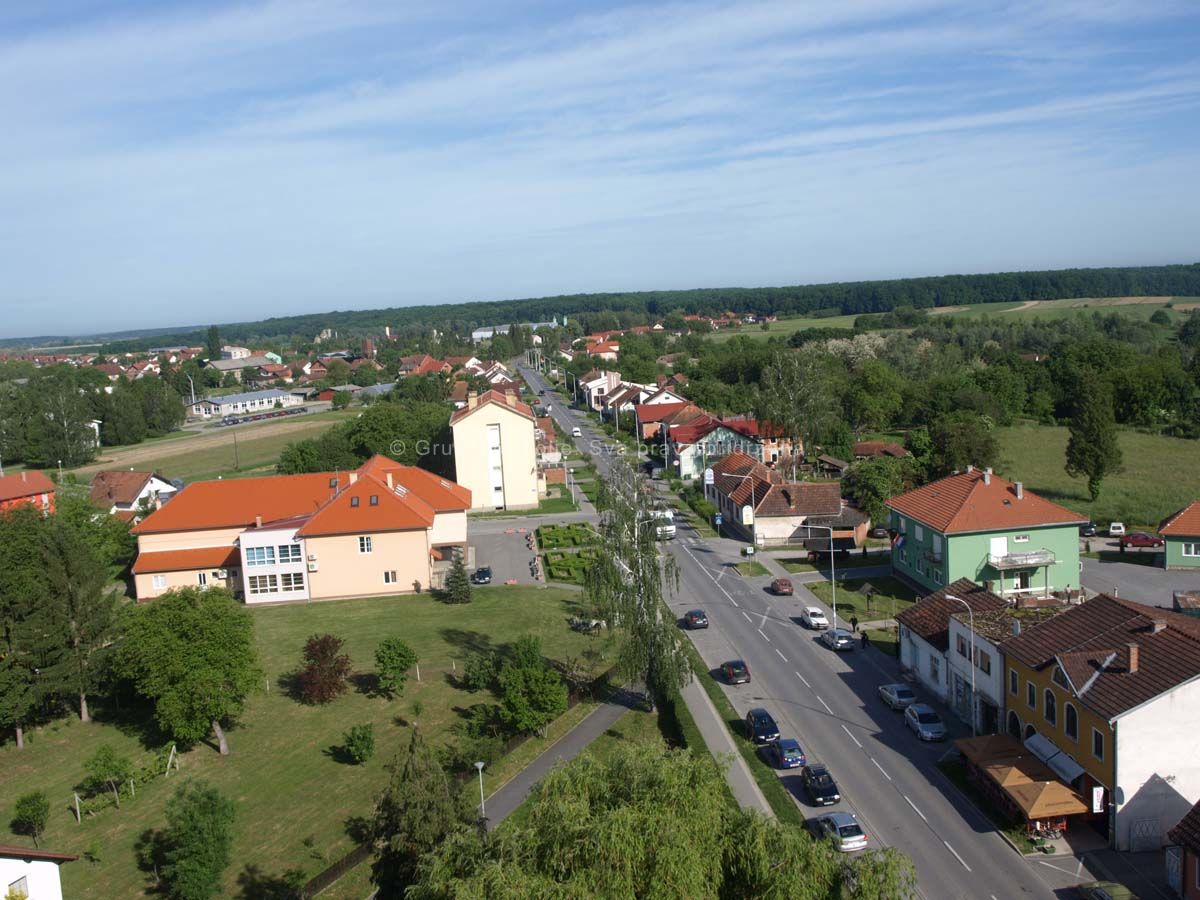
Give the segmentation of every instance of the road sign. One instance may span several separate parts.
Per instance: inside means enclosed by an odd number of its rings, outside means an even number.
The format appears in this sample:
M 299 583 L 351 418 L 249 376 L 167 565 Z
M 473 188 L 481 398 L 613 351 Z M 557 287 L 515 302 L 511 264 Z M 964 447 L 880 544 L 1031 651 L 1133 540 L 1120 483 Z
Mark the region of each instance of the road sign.
M 716 513 L 714 517 L 715 525 L 719 526 L 723 523 L 723 518 L 721 513 Z
M 713 468 L 709 467 L 704 470 L 704 483 L 707 487 L 713 485 L 715 480 Z

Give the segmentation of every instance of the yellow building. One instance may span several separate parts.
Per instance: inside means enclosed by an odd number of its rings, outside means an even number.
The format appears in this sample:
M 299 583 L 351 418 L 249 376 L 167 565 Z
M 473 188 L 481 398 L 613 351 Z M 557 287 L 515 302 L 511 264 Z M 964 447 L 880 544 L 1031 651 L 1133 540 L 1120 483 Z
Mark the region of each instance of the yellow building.
M 466 406 L 455 411 L 450 419 L 454 448 L 456 481 L 471 492 L 474 510 L 535 508 L 539 501 L 539 488 L 535 431 L 536 419 L 530 407 L 510 392 L 488 391 L 481 395 L 468 395 Z

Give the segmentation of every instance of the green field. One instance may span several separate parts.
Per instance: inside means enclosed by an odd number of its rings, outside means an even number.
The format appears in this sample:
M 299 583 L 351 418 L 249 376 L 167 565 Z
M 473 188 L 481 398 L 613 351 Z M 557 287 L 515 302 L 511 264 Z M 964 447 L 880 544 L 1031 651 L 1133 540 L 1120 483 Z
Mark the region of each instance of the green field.
M 454 687 L 453 676 L 468 651 L 502 647 L 527 633 L 541 637 L 545 655 L 560 660 L 596 651 L 588 663 L 593 672 L 608 667 L 605 641 L 570 631 L 565 620 L 574 613 L 577 593 L 550 589 L 495 587 L 475 590 L 473 603 L 459 606 L 441 604 L 427 595 L 315 603 L 252 610 L 262 662 L 271 688 L 250 698 L 241 724 L 229 732 L 232 754 L 224 759 L 205 744 L 181 755 L 181 770 L 163 782 L 139 786 L 137 798 L 76 824 L 68 809 L 72 788 L 83 776 L 83 760 L 105 742 L 137 758 L 164 739 L 144 736 L 145 720 L 129 717 L 116 721 L 101 703 L 91 725 L 67 718 L 29 733 L 27 749 L 18 752 L 10 739 L 0 747 L 1 843 L 26 845 L 28 838 L 6 833 L 15 797 L 38 788 L 50 795 L 52 812 L 42 845 L 78 855 L 94 847 L 100 861 L 78 861 L 62 868 L 65 897 L 135 897 L 148 885 L 134 864 L 133 843 L 142 830 L 163 825 L 163 805 L 178 782 L 191 777 L 206 778 L 235 800 L 238 809 L 234 858 L 221 896 L 237 897 L 236 878 L 246 865 L 257 864 L 266 875 L 301 866 L 310 877 L 354 847 L 345 830 L 348 819 L 370 813 L 374 795 L 386 780 L 385 765 L 407 741 L 414 700 L 421 701 L 420 727 L 433 744 L 447 743 L 463 709 L 491 698 Z M 387 701 L 355 690 L 325 706 L 305 706 L 280 690 L 280 677 L 296 668 L 305 638 L 328 631 L 344 638 L 357 672 L 370 673 L 375 649 L 382 637 L 398 634 L 408 640 L 421 657 L 421 682 L 411 680 L 403 698 Z M 491 793 L 591 709 L 587 703 L 572 708 L 542 739 L 527 742 L 485 770 L 485 787 Z M 373 722 L 377 741 L 377 756 L 364 766 L 344 765 L 333 751 L 350 725 Z M 463 788 L 478 791 L 474 781 Z
M 997 430 L 1000 443 L 1002 464 L 998 469 L 1007 478 L 1021 481 L 1032 491 L 1102 524 L 1120 520 L 1130 528 L 1155 528 L 1163 518 L 1200 497 L 1200 469 L 1195 465 L 1200 456 L 1200 442 L 1123 430 L 1119 434 L 1119 444 L 1123 452 L 1125 470 L 1104 480 L 1100 496 L 1094 505 L 1089 499 L 1084 479 L 1071 479 L 1064 470 L 1067 428 L 1024 424 Z

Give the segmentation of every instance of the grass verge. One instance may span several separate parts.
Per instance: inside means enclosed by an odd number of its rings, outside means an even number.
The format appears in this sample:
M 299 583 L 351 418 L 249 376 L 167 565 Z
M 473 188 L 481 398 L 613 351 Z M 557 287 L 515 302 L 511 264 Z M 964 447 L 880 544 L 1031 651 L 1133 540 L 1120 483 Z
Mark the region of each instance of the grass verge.
M 839 617 L 846 618 L 853 614 L 864 621 L 880 618 L 889 618 L 912 605 L 917 598 L 915 592 L 893 576 L 880 576 L 867 579 L 849 579 L 837 583 L 837 606 Z M 806 585 L 823 603 L 832 606 L 833 586 L 831 582 L 825 581 Z M 869 598 L 860 588 L 869 583 L 875 591 Z
M 867 633 L 872 646 L 880 651 L 898 658 L 899 654 L 898 635 L 895 627 L 884 629 L 867 629 Z
M 739 574 L 745 577 L 749 577 L 769 575 L 770 571 L 761 563 L 756 560 L 746 560 L 736 564 L 735 567 Z
M 890 554 L 877 554 L 864 555 L 860 553 L 854 553 L 844 556 L 839 556 L 835 561 L 835 571 L 840 572 L 850 569 L 885 566 L 890 566 Z M 790 573 L 827 572 L 831 569 L 828 564 L 822 563 L 816 566 L 803 557 L 795 558 L 780 558 L 778 562 Z

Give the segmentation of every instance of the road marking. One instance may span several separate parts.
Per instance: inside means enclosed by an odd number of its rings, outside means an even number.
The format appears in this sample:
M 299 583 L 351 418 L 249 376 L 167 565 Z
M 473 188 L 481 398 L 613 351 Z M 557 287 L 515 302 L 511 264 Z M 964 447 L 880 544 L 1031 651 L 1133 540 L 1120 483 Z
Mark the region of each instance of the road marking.
M 734 606 L 739 608 L 740 610 L 740 604 L 738 604 L 736 600 L 731 597 L 730 598 L 730 599 Z
M 863 746 L 848 728 L 845 724 L 842 724 L 842 728 L 855 744 L 856 744 L 861 750 Z
M 831 715 L 833 712 L 826 702 L 818 695 L 816 695 L 816 698 Z
M 808 681 L 799 672 L 795 672 L 796 676 L 803 682 L 806 687 L 811 687 Z
M 943 840 L 943 842 L 946 847 L 955 857 L 968 872 L 972 871 L 970 867 L 947 841 Z
M 770 640 L 761 629 L 760 627 L 759 629 L 757 629 L 759 634 L 768 642 L 770 642 Z
M 875 759 L 871 757 L 871 761 L 886 779 L 890 781 L 892 780 L 891 777 Z
M 923 821 L 928 822 L 927 818 L 925 816 L 907 795 L 903 795 L 905 800 L 910 806 L 920 817 Z
M 748 614 L 747 614 L 743 609 L 742 614 L 746 619 L 747 621 L 752 623 L 752 620 Z
M 767 619 L 767 612 L 762 612 L 762 619 L 759 628 L 765 627 Z
M 777 654 L 785 663 L 788 662 L 787 658 L 776 648 L 775 652 L 777 653 Z

